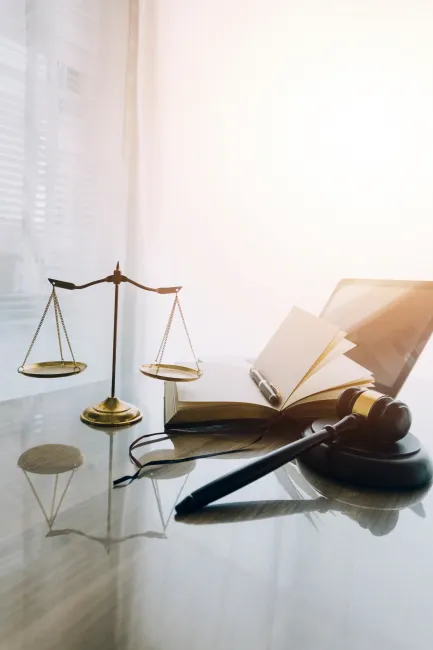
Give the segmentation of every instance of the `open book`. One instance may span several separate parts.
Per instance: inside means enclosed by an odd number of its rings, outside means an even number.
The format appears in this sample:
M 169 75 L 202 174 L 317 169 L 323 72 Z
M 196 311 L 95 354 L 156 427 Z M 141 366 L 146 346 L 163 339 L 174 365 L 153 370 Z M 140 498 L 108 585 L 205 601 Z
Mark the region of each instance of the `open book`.
M 246 360 L 233 363 L 210 362 L 201 364 L 203 375 L 198 381 L 183 383 L 165 382 L 165 423 L 167 427 L 189 423 L 219 422 L 225 420 L 254 419 L 267 420 L 277 412 L 283 411 L 296 419 L 324 417 L 335 413 L 336 399 L 347 386 L 371 386 L 374 382 L 371 372 L 344 355 L 356 345 L 347 340 L 344 332 L 324 319 L 294 307 L 257 358 L 251 364 Z M 272 405 L 249 374 L 252 366 L 278 391 L 278 404 Z

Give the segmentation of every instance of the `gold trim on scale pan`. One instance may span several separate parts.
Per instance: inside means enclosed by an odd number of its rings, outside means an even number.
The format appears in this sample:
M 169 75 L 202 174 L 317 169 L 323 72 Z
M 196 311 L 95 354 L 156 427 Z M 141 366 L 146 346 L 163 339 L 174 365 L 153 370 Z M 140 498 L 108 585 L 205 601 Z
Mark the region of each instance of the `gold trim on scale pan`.
M 203 372 L 200 369 L 183 366 L 157 363 L 145 364 L 140 366 L 140 371 L 145 375 L 149 377 L 166 381 L 185 382 L 194 381 L 200 378 Z
M 70 376 L 78 374 L 84 371 L 87 367 L 86 363 L 70 361 L 50 361 L 46 362 L 41 362 L 26 364 L 18 368 L 18 372 L 26 376 L 38 378 L 57 378 Z

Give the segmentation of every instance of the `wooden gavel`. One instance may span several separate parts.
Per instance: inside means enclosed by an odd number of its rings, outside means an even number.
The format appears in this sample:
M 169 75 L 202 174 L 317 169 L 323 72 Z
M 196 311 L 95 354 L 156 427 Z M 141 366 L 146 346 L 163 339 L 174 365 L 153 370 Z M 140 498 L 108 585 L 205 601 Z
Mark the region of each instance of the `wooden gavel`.
M 409 431 L 412 421 L 410 409 L 405 403 L 373 390 L 351 387 L 342 392 L 336 404 L 337 415 L 343 419 L 334 426 L 342 427 L 337 435 L 349 430 L 344 427 L 343 422 L 350 426 L 350 422 L 354 422 L 354 428 L 360 428 L 366 430 L 380 442 L 395 442 L 406 436 Z
M 205 506 L 255 481 L 296 458 L 304 452 L 322 443 L 344 439 L 345 435 L 358 430 L 361 435 L 365 434 L 372 443 L 391 443 L 402 439 L 409 431 L 412 419 L 410 410 L 406 404 L 373 390 L 351 387 L 342 392 L 336 404 L 337 415 L 342 419 L 335 424 L 329 424 L 319 431 L 285 446 L 205 485 L 188 496 L 175 507 L 178 515 L 187 514 Z

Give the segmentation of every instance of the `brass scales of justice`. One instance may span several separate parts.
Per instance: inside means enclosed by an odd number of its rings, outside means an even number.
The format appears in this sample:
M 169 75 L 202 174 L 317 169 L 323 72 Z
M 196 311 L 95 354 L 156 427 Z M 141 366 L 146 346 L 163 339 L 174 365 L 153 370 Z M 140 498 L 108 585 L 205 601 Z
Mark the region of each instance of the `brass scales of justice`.
M 142 414 L 139 408 L 121 400 L 115 396 L 119 284 L 127 282 L 143 290 L 163 294 L 174 294 L 174 299 L 165 331 L 154 363 L 141 365 L 139 369 L 145 376 L 166 381 L 184 382 L 197 380 L 202 374 L 192 345 L 179 299 L 180 286 L 160 288 L 151 288 L 140 284 L 122 274 L 118 263 L 112 275 L 81 285 L 49 278 L 52 287 L 52 291 L 23 363 L 17 370 L 20 374 L 36 378 L 58 378 L 76 375 L 86 370 L 87 364 L 75 360 L 70 341 L 65 325 L 58 298 L 56 288 L 71 290 L 80 290 L 105 282 L 114 284 L 114 316 L 112 354 L 111 395 L 98 404 L 87 407 L 80 415 L 81 420 L 90 426 L 111 427 L 131 426 L 142 419 Z M 60 360 L 32 363 L 27 363 L 28 359 L 52 302 L 54 310 L 60 355 Z M 176 309 L 178 309 L 196 367 L 165 364 L 162 360 Z M 64 359 L 61 332 L 62 328 L 72 360 L 68 361 Z

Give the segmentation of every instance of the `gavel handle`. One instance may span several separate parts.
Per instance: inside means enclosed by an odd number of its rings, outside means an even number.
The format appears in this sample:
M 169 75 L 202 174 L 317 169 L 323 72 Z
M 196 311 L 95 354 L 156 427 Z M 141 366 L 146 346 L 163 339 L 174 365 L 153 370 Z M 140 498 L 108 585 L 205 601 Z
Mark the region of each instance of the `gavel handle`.
M 176 512 L 180 515 L 187 514 L 205 506 L 251 483 L 293 460 L 309 449 L 337 437 L 343 433 L 357 428 L 361 416 L 351 414 L 334 425 L 327 425 L 324 429 L 305 438 L 295 441 L 219 478 L 194 491 L 176 506 Z

